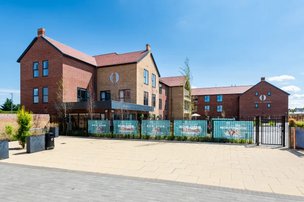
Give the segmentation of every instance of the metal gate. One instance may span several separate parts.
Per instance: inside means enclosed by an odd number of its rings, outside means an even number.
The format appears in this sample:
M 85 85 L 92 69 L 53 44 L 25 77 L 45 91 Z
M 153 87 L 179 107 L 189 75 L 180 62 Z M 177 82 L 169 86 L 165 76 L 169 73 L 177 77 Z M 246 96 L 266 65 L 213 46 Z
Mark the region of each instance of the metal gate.
M 270 145 L 280 145 L 285 146 L 285 124 L 286 118 L 285 116 L 283 117 L 256 117 L 256 143 L 257 145 L 261 144 Z

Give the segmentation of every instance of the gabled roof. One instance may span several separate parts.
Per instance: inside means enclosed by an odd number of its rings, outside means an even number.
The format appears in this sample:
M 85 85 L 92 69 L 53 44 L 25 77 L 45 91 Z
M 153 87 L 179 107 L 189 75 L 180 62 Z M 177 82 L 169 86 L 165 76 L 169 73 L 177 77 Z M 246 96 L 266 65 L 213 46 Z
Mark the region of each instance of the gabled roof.
M 119 65 L 124 64 L 136 63 L 139 62 L 146 56 L 150 53 L 150 55 L 158 73 L 158 77 L 160 74 L 152 53 L 150 51 L 150 47 L 147 43 L 146 47 L 148 47 L 144 50 L 132 52 L 120 54 L 114 53 L 104 54 L 93 56 L 88 55 L 84 53 L 70 47 L 44 35 L 42 36 L 35 37 L 25 50 L 18 59 L 17 62 L 20 62 L 21 60 L 37 40 L 38 38 L 42 38 L 44 40 L 49 44 L 52 46 L 62 54 L 64 55 L 97 67 L 103 67 Z
M 251 88 L 253 86 L 251 85 L 248 85 L 244 86 L 233 86 L 221 87 L 217 87 L 199 88 L 194 88 L 191 90 L 191 94 L 194 95 L 209 95 L 226 94 L 241 94 L 245 92 Z
M 160 78 L 160 82 L 168 86 L 172 87 L 181 86 L 185 85 L 186 79 L 186 77 L 184 76 L 176 76 L 174 77 L 162 77 Z
M 95 58 L 79 51 L 70 47 L 55 40 L 45 36 L 40 36 L 40 37 L 56 49 L 62 54 L 66 56 L 68 56 L 86 63 L 96 66 L 96 63 Z M 38 38 L 39 37 L 35 37 L 30 44 L 18 59 L 17 62 L 20 62 L 21 60 L 24 56 L 37 40 Z
M 96 62 L 95 58 L 77 50 L 70 47 L 55 40 L 45 36 L 42 36 L 43 40 L 44 39 L 52 45 L 57 49 L 63 54 L 74 58 L 90 64 L 96 66 Z
M 132 52 L 120 54 L 115 53 L 111 53 L 93 56 L 95 59 L 98 67 L 111 66 L 115 65 L 124 64 L 135 63 L 139 61 L 149 53 L 149 51 L 145 50 L 140 51 Z
M 243 93 L 245 93 L 251 89 L 252 88 L 262 83 L 263 82 L 264 82 L 273 87 L 274 88 L 275 88 L 284 93 L 288 95 L 290 95 L 290 94 L 276 86 L 264 80 L 261 80 L 261 81 L 254 85 L 249 89 L 245 92 Z
M 95 58 L 97 65 L 97 67 L 106 67 L 118 65 L 128 64 L 137 63 L 141 61 L 142 59 L 148 55 L 150 51 L 146 49 L 146 50 L 137 51 L 133 52 L 124 53 L 120 54 L 116 53 L 112 53 L 104 54 L 93 56 Z M 150 53 L 150 55 L 158 73 L 158 76 L 160 76 L 160 74 L 152 53 Z

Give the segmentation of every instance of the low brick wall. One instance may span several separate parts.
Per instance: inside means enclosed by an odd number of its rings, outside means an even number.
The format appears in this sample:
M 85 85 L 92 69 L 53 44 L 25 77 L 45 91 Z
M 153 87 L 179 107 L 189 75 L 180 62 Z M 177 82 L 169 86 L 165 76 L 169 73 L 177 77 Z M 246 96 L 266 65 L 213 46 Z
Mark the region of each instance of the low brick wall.
M 14 129 L 16 129 L 18 128 L 17 119 L 17 114 L 0 114 L 0 132 L 4 131 L 6 125 L 10 125 L 13 126 Z M 50 120 L 50 116 L 47 114 L 32 114 L 33 120 L 32 118 L 33 126 L 31 127 L 36 128 L 43 128 L 48 124 Z

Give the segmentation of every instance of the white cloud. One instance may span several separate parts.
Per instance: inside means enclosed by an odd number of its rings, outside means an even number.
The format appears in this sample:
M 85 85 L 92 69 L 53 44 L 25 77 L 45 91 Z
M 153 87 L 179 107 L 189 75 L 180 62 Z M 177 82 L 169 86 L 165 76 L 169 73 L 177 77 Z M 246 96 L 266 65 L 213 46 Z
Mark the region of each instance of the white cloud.
M 295 77 L 290 75 L 282 75 L 278 76 L 275 76 L 267 78 L 268 81 L 275 81 L 279 82 L 286 81 L 295 80 Z
M 281 88 L 283 90 L 289 92 L 297 92 L 301 91 L 301 88 L 297 86 L 293 85 L 288 85 L 290 86 L 285 86 Z
M 0 88 L 0 93 L 3 94 L 7 94 L 11 93 L 18 94 L 20 93 L 20 90 L 16 89 L 6 89 Z
M 304 107 L 304 94 L 294 94 L 295 95 L 291 95 L 289 98 L 289 108 L 294 108 L 298 107 L 300 108 Z

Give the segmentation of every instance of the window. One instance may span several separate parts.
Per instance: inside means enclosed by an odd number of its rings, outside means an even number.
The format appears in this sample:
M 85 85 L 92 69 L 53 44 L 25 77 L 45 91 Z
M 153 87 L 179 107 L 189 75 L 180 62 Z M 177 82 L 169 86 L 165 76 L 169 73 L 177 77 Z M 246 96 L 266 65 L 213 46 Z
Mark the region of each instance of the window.
M 149 82 L 149 74 L 148 70 L 144 69 L 144 84 L 147 84 L 148 86 Z
M 78 102 L 82 102 L 87 101 L 87 90 L 82 88 L 78 88 L 77 91 L 77 100 Z
M 162 84 L 159 84 L 159 94 L 162 94 Z
M 259 108 L 259 104 L 257 102 L 255 105 L 255 108 Z
M 269 90 L 267 94 L 269 96 L 271 96 L 271 92 Z
M 162 110 L 162 99 L 159 99 L 159 110 Z
M 156 75 L 152 73 L 152 87 L 155 88 L 156 88 Z
M 260 94 L 257 92 L 255 92 L 255 95 L 258 96 Z
M 267 103 L 267 108 L 271 108 L 271 104 L 269 103 Z
M 38 62 L 34 62 L 33 65 L 33 77 L 35 78 L 39 77 L 39 63 Z
M 144 91 L 144 105 L 148 105 L 149 96 L 148 92 Z
M 222 110 L 222 105 L 218 105 L 217 108 L 217 112 L 222 112 L 223 108 Z
M 44 73 L 42 73 L 44 77 L 48 76 L 48 60 L 46 60 L 42 62 L 43 72 Z
M 34 88 L 33 91 L 33 103 L 36 103 L 34 104 L 39 103 L 39 89 L 38 88 Z
M 222 102 L 223 100 L 223 96 L 221 95 L 217 95 L 217 102 Z
M 43 87 L 42 92 L 43 99 L 43 103 L 48 103 L 48 87 Z
M 123 102 L 131 100 L 130 99 L 130 89 L 125 89 L 123 90 L 119 90 L 119 100 Z
M 152 94 L 152 106 L 155 107 L 156 105 L 156 95 L 154 94 Z
M 208 95 L 209 96 L 205 96 L 204 99 L 205 102 L 210 102 L 210 96 Z
M 208 105 L 207 104 L 204 108 L 205 111 L 210 111 L 210 106 Z
M 111 99 L 111 94 L 109 90 L 105 91 L 100 91 L 100 101 L 106 101 Z

